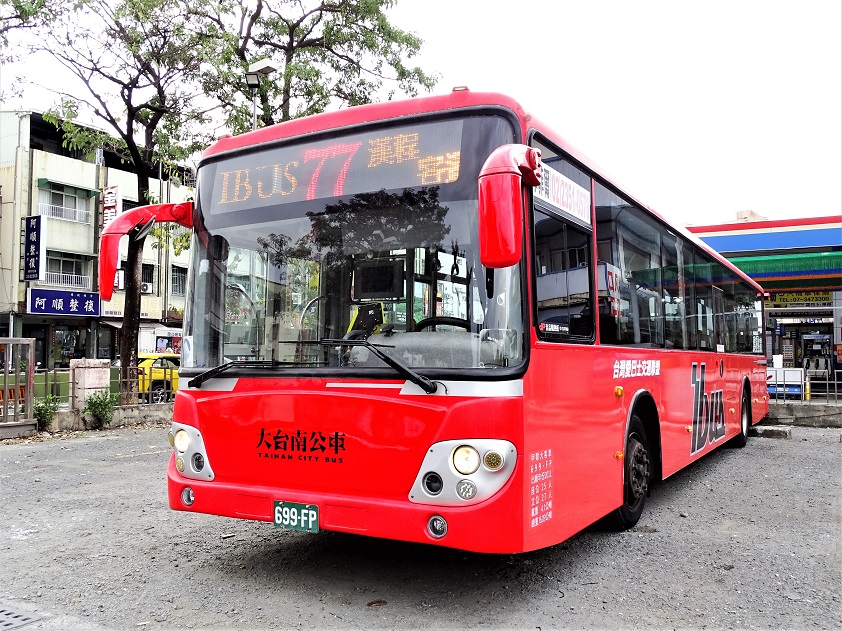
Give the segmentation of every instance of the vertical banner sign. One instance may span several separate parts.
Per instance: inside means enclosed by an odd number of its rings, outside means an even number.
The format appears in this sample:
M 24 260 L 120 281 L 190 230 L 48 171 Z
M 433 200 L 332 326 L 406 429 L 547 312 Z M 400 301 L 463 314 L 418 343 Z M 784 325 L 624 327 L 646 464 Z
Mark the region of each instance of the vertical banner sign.
M 41 216 L 32 216 L 22 218 L 24 234 L 24 281 L 41 281 L 45 280 L 46 256 L 46 224 Z
M 122 211 L 122 201 L 117 186 L 108 186 L 103 189 L 103 226 L 108 224 L 112 220 L 116 218 Z

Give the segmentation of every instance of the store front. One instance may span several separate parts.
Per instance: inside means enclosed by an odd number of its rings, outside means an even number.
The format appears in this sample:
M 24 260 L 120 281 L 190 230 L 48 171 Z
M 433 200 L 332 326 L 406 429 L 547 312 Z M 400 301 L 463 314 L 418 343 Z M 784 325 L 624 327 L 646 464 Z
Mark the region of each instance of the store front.
M 22 337 L 35 338 L 35 360 L 37 369 L 70 368 L 70 360 L 94 357 L 95 337 L 100 302 L 98 293 L 89 292 L 52 290 L 36 288 L 28 288 L 27 293 L 27 312 L 22 321 Z
M 834 342 L 833 305 L 833 291 L 809 291 L 807 292 L 787 292 L 771 293 L 766 303 L 767 317 L 774 328 L 773 354 L 782 355 L 783 367 L 832 371 L 836 362 L 836 350 Z
M 825 380 L 842 379 L 842 220 L 838 216 L 769 221 L 765 220 L 709 226 L 689 227 L 690 231 L 717 250 L 761 285 L 768 293 L 766 304 L 767 357 L 781 362 L 781 367 L 805 369 L 813 376 Z

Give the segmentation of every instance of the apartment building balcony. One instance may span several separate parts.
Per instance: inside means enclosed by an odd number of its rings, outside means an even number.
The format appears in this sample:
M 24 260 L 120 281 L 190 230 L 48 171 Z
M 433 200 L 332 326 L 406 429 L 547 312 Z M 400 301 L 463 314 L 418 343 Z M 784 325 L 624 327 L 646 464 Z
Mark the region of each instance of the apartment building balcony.
M 91 211 L 43 203 L 38 203 L 38 214 L 42 216 L 78 223 L 87 224 L 91 223 Z
M 45 272 L 45 280 L 37 284 L 42 287 L 58 287 L 75 289 L 89 291 L 92 285 L 90 276 L 78 275 L 53 272 Z

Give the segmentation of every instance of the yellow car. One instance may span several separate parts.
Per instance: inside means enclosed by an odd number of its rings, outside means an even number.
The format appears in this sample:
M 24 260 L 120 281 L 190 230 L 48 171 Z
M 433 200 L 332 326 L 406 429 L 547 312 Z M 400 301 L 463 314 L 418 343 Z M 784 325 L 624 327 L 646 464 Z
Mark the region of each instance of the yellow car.
M 145 398 L 152 403 L 161 403 L 169 401 L 178 387 L 178 371 L 180 364 L 180 355 L 168 353 L 138 353 L 138 393 L 141 398 Z

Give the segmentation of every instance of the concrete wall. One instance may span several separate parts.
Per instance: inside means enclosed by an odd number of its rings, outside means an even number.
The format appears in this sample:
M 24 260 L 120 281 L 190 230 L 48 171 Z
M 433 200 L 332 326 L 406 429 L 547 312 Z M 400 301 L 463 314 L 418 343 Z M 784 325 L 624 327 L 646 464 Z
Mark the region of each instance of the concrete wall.
M 172 419 L 173 403 L 163 403 L 161 404 L 147 404 L 117 407 L 111 424 L 104 429 L 119 427 L 138 425 L 146 423 L 169 423 Z M 50 427 L 50 431 L 69 430 L 81 430 L 86 429 L 82 420 L 82 411 L 78 410 L 66 410 L 57 412 Z

